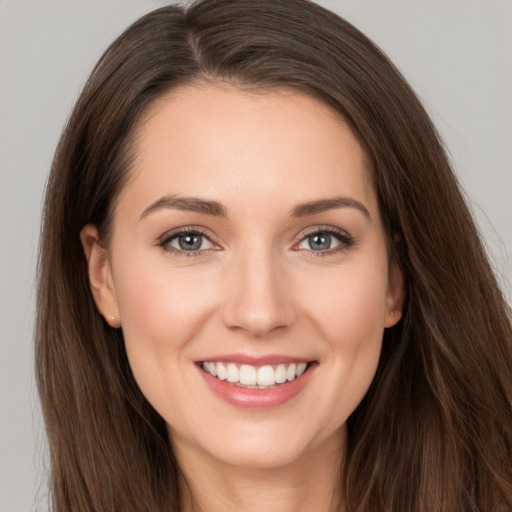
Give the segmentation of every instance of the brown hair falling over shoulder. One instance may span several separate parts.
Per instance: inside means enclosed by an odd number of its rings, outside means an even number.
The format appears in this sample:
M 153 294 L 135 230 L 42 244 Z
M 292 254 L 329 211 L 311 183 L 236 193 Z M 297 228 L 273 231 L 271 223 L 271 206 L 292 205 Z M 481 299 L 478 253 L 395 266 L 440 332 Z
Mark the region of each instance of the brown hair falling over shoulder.
M 203 0 L 184 8 L 169 5 L 150 13 L 129 27 L 107 50 L 95 68 L 74 108 L 57 149 L 47 188 L 40 251 L 36 333 L 37 379 L 50 447 L 52 501 L 56 512 L 179 511 L 178 468 L 169 446 L 164 422 L 140 393 L 129 368 L 121 330 L 109 328 L 98 312 L 91 295 L 79 232 L 85 224 L 94 223 L 107 244 L 114 202 L 129 174 L 137 122 L 152 103 L 178 85 L 206 82 L 225 82 L 250 91 L 287 87 L 312 95 L 343 116 L 372 160 L 375 184 L 386 229 L 408 286 L 403 321 L 385 332 L 379 369 L 368 394 L 349 419 L 348 454 L 340 480 L 348 512 L 512 511 L 512 333 L 510 311 L 498 287 L 476 229 L 435 128 L 410 87 L 384 54 L 356 28 L 328 11 L 306 0 Z

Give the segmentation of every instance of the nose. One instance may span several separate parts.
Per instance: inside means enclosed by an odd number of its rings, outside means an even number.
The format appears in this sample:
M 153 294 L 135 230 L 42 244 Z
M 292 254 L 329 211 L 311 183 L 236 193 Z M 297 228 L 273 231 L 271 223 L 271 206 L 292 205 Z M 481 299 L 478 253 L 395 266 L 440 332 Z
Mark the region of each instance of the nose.
M 261 338 L 275 331 L 289 327 L 294 321 L 296 317 L 292 288 L 282 261 L 273 253 L 272 249 L 268 247 L 259 251 L 255 250 L 241 251 L 233 260 L 228 271 L 228 276 L 225 289 L 226 293 L 222 314 L 224 325 L 233 330 L 241 330 L 252 337 Z

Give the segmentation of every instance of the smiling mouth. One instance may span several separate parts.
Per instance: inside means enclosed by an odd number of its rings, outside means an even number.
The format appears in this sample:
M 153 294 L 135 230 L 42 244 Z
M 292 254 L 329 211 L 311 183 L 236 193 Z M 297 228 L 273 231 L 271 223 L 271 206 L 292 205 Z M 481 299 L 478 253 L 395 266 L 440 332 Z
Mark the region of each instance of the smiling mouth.
M 198 365 L 207 373 L 221 381 L 225 381 L 235 386 L 250 389 L 272 389 L 297 379 L 308 370 L 312 363 L 301 362 L 297 363 L 270 365 L 256 366 L 245 364 L 240 365 L 235 363 L 215 362 L 202 362 Z

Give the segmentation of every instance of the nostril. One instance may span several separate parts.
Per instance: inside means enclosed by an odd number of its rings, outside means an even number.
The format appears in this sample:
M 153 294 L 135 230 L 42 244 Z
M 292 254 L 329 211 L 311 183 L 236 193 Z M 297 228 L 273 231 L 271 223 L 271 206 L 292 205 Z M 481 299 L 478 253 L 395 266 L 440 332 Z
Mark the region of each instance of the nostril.
M 257 338 L 263 337 L 275 331 L 284 329 L 293 323 L 296 315 L 291 303 L 292 298 L 287 287 L 281 282 L 279 276 L 271 275 L 275 273 L 270 262 L 267 266 L 259 265 L 243 270 L 238 273 L 234 270 L 222 312 L 222 318 L 225 325 L 231 329 L 237 329 Z M 255 271 L 256 267 L 261 271 Z

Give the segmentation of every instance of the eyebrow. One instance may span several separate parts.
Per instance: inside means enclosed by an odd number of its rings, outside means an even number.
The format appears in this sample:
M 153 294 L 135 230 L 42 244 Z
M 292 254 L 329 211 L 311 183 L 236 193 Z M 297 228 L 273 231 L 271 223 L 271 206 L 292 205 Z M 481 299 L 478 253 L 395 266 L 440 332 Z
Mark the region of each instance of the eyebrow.
M 150 204 L 142 213 L 139 220 L 141 220 L 152 213 L 162 209 L 176 209 L 195 212 L 214 216 L 227 217 L 227 210 L 220 202 L 193 197 L 164 196 Z M 292 209 L 290 213 L 291 217 L 299 218 L 316 214 L 333 209 L 344 208 L 348 207 L 357 209 L 361 212 L 369 219 L 371 218 L 370 214 L 366 207 L 360 202 L 352 198 L 344 197 L 337 197 L 325 199 L 315 200 L 299 204 Z
M 225 207 L 220 202 L 193 197 L 185 197 L 165 196 L 150 204 L 142 213 L 139 220 L 141 220 L 153 212 L 163 209 L 176 209 L 195 212 L 215 216 L 227 217 L 227 212 Z
M 324 212 L 328 210 L 348 207 L 356 209 L 363 213 L 366 218 L 371 219 L 368 209 L 360 202 L 352 198 L 344 197 L 334 197 L 336 198 L 323 199 L 302 203 L 293 208 L 290 215 L 293 217 L 302 217 Z

